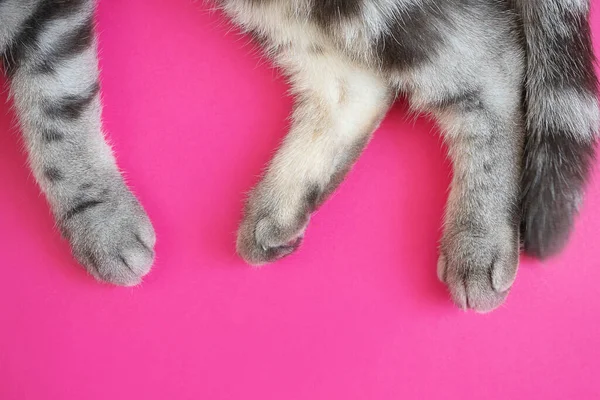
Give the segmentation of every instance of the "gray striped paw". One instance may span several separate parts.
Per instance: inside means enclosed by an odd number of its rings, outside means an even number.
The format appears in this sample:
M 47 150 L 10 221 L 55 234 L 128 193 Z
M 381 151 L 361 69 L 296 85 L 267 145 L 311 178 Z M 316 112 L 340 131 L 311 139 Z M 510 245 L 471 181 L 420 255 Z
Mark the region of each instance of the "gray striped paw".
M 155 232 L 147 215 L 137 200 L 124 185 L 117 185 L 117 188 L 105 189 L 91 197 L 78 199 L 58 220 L 64 236 L 69 240 L 74 255 L 83 266 L 98 280 L 122 286 L 133 286 L 139 284 L 144 276 L 150 271 L 154 258 Z

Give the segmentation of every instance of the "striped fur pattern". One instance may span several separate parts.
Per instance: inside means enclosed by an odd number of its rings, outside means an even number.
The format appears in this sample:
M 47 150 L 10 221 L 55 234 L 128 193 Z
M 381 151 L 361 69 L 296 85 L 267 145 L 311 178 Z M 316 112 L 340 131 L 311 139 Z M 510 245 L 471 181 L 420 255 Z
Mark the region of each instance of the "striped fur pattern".
M 591 162 L 598 121 L 598 109 L 588 20 L 589 0 L 546 0 L 542 3 L 524 0 L 214 0 L 235 23 L 254 37 L 289 78 L 296 100 L 290 131 L 261 180 L 249 196 L 237 240 L 237 251 L 249 264 L 266 264 L 294 252 L 299 246 L 312 213 L 334 191 L 366 145 L 398 93 L 406 94 L 414 110 L 435 116 L 447 142 L 454 169 L 440 249 L 438 273 L 458 307 L 486 312 L 502 304 L 516 276 L 520 238 L 529 253 L 543 258 L 555 253 L 564 245 L 581 201 Z M 64 234 L 70 241 L 75 255 L 97 278 L 118 284 L 134 285 L 149 271 L 153 257 L 154 233 L 145 212 L 123 182 L 101 130 L 98 76 L 92 20 L 93 0 L 0 0 L 0 48 L 34 172 Z
M 33 173 L 48 200 L 60 231 L 70 242 L 74 254 L 90 273 L 100 280 L 127 286 L 137 284 L 150 269 L 154 255 L 155 234 L 146 213 L 124 183 L 110 148 L 102 133 L 96 46 L 93 23 L 94 0 L 0 0 L 0 50 L 5 71 L 10 79 L 10 91 L 18 116 Z
M 594 71 L 590 30 L 588 22 L 589 2 L 579 0 L 554 0 L 539 2 L 521 0 L 519 5 L 524 24 L 528 56 L 526 94 L 527 113 L 526 118 L 528 135 L 526 139 L 524 166 L 522 179 L 523 237 L 525 251 L 542 259 L 555 254 L 564 246 L 583 196 L 584 188 L 594 156 L 594 147 L 598 126 L 597 81 Z
M 437 275 L 449 288 L 456 305 L 485 313 L 503 303 L 516 276 L 521 236 L 526 251 L 538 257 L 548 257 L 563 247 L 580 204 L 591 161 L 598 121 L 598 107 L 588 20 L 589 0 L 220 0 L 220 5 L 238 25 L 254 36 L 288 76 L 297 98 L 291 130 L 260 182 L 249 197 L 237 241 L 238 253 L 251 264 L 264 264 L 293 252 L 299 245 L 312 212 L 329 196 L 355 161 L 398 92 L 407 95 L 414 110 L 429 113 L 437 119 L 447 141 L 454 171 L 446 212 Z

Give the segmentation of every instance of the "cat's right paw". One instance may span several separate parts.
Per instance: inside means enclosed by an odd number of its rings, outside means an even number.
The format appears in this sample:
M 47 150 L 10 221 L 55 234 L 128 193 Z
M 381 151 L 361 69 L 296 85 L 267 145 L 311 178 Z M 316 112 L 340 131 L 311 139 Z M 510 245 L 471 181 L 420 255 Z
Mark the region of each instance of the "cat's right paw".
M 150 271 L 154 257 L 155 233 L 148 217 L 136 198 L 123 186 L 117 188 L 104 190 L 98 197 L 80 200 L 61 216 L 59 223 L 64 236 L 69 240 L 74 255 L 78 260 L 96 279 L 121 286 L 133 286 L 139 284 L 144 276 Z

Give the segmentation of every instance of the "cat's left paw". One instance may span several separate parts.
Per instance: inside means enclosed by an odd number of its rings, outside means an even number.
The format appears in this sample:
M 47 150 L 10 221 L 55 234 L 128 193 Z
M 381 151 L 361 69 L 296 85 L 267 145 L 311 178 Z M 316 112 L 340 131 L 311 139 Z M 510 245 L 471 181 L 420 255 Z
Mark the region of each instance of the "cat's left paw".
M 118 178 L 113 185 L 91 200 L 81 201 L 62 217 L 59 221 L 63 235 L 70 241 L 73 253 L 80 263 L 98 280 L 122 286 L 133 286 L 139 284 L 144 276 L 150 271 L 154 258 L 155 232 L 147 215 L 138 201 Z
M 518 265 L 518 235 L 514 233 L 503 234 L 497 231 L 482 235 L 475 235 L 470 232 L 460 232 L 452 234 L 446 234 L 442 241 L 441 252 L 438 262 L 438 278 L 448 286 L 454 303 L 463 310 L 471 309 L 477 312 L 484 313 L 491 311 L 498 307 L 504 302 L 515 279 Z
M 258 266 L 275 261 L 291 254 L 300 246 L 308 220 L 299 221 L 287 222 L 277 217 L 276 213 L 258 213 L 258 215 L 253 215 L 247 216 L 241 225 L 238 232 L 237 245 L 237 252 L 245 261 L 251 265 Z
M 236 247 L 237 252 L 248 264 L 257 266 L 272 262 L 291 254 L 300 246 L 312 212 L 315 208 L 316 196 L 309 196 L 289 190 L 285 190 L 267 185 L 260 185 L 250 196 L 245 209 L 244 218 L 238 231 Z

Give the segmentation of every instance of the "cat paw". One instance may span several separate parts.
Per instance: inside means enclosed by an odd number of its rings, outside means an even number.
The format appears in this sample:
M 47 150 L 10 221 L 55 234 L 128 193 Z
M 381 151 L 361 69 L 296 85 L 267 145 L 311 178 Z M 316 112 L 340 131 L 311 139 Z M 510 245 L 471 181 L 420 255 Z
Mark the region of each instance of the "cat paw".
M 278 190 L 266 185 L 260 186 L 255 190 L 248 201 L 245 209 L 244 218 L 238 230 L 236 248 L 237 252 L 248 264 L 257 266 L 272 262 L 291 254 L 300 246 L 312 212 L 315 208 L 315 201 L 314 196 L 308 196 L 296 193 L 292 190 Z
M 286 223 L 280 219 L 273 213 L 260 213 L 246 217 L 242 223 L 238 232 L 236 248 L 238 254 L 250 265 L 258 266 L 278 260 L 293 253 L 301 244 L 308 221 L 308 216 L 304 219 Z
M 124 186 L 114 190 L 105 189 L 100 195 L 84 199 L 79 199 L 60 219 L 59 223 L 64 236 L 69 240 L 74 255 L 81 264 L 98 280 L 122 286 L 133 286 L 139 284 L 144 276 L 150 271 L 154 258 L 155 232 L 147 215 L 135 197 Z
M 447 285 L 454 303 L 463 310 L 471 309 L 477 312 L 484 313 L 492 311 L 504 302 L 515 279 L 518 265 L 518 234 L 490 234 L 476 236 L 467 232 L 460 232 L 452 235 L 446 235 L 442 241 L 441 251 L 437 268 L 438 278 Z

